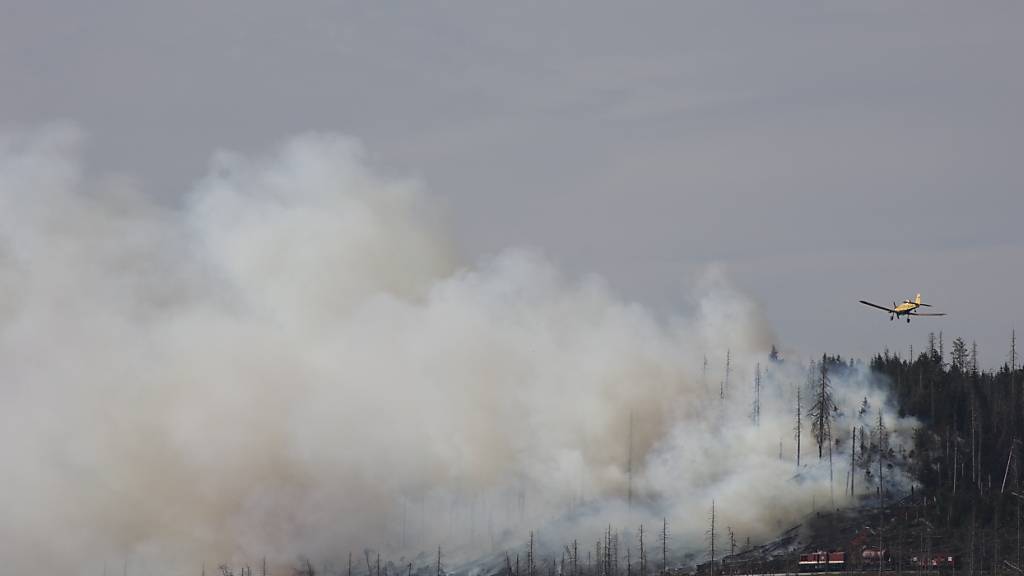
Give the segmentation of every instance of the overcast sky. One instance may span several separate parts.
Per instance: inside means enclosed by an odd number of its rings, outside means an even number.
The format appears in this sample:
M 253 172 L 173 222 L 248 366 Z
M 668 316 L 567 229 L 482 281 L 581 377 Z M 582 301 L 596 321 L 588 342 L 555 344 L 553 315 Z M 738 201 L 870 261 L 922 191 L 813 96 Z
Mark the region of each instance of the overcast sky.
M 76 121 L 88 135 L 87 162 L 93 173 L 125 172 L 172 201 L 205 174 L 210 157 L 219 147 L 264 154 L 290 135 L 309 130 L 342 132 L 363 140 L 374 165 L 388 173 L 418 178 L 448 205 L 459 247 L 470 263 L 512 245 L 538 247 L 572 274 L 599 273 L 620 294 L 665 314 L 687 311 L 689 283 L 708 265 L 718 264 L 764 307 L 785 349 L 863 355 L 880 350 L 923 346 L 929 329 L 978 340 L 986 367 L 1006 360 L 1010 328 L 1024 326 L 1024 119 L 1023 2 L 678 3 L 286 2 L 256 0 L 152 2 L 128 1 L 63 2 L 0 0 L 0 128 L 30 128 L 58 119 Z M 857 303 L 860 298 L 887 303 L 919 292 L 950 317 L 897 324 Z

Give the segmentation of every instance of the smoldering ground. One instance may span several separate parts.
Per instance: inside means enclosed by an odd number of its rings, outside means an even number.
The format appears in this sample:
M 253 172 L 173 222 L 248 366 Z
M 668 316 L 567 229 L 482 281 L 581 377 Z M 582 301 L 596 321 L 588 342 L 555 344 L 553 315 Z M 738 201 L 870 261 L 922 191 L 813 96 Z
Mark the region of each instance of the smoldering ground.
M 125 177 L 86 178 L 81 162 L 82 133 L 63 125 L 0 137 L 0 444 L 4 458 L 0 487 L 0 554 L 11 573 L 96 573 L 105 562 L 155 574 L 265 557 L 278 566 L 301 556 L 336 562 L 369 546 L 394 557 L 444 547 L 450 564 L 522 542 L 532 528 L 550 543 L 595 537 L 609 524 L 624 528 L 668 518 L 676 550 L 701 548 L 712 499 L 722 523 L 756 540 L 809 512 L 812 501 L 844 503 L 838 445 L 832 481 L 804 422 L 804 469 L 793 463 L 796 388 L 807 378 L 797 361 L 769 364 L 766 353 L 776 340 L 755 303 L 713 271 L 693 289 L 693 309 L 667 320 L 616 296 L 599 277 L 568 278 L 537 250 L 513 249 L 472 263 L 456 254 L 442 211 L 420 184 L 371 171 L 357 142 L 340 136 L 307 133 L 262 158 L 216 153 L 207 173 L 181 201 L 161 202 Z M 895 442 L 905 442 L 912 422 L 898 419 L 862 369 L 832 382 L 837 398 L 836 438 L 850 430 L 863 397 L 882 410 Z M 750 417 L 756 363 L 763 371 L 759 423 Z

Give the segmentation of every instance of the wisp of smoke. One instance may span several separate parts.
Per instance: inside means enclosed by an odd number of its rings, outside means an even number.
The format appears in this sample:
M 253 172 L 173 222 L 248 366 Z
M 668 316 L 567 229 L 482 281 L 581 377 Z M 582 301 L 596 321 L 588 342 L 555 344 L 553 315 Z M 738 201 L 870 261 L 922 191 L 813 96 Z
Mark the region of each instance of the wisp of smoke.
M 370 547 L 391 557 L 444 548 L 448 565 L 522 543 L 532 529 L 554 549 L 572 538 L 589 539 L 610 524 L 627 529 L 669 521 L 674 550 L 701 550 L 712 499 L 723 522 L 740 534 L 762 539 L 819 506 L 843 505 L 849 430 L 855 425 L 873 426 L 879 409 L 897 445 L 915 423 L 899 418 L 863 368 L 836 379 L 835 467 L 819 460 L 805 416 L 803 467 L 794 466 L 795 393 L 808 377 L 796 361 L 768 362 L 774 336 L 756 305 L 713 270 L 694 290 L 692 312 L 665 321 L 614 295 L 599 277 L 568 278 L 536 250 L 512 249 L 470 264 L 457 259 L 439 207 L 416 183 L 371 172 L 356 141 L 335 135 L 309 134 L 294 138 L 265 159 L 218 153 L 207 174 L 180 202 L 160 202 L 124 178 L 88 179 L 79 164 L 81 136 L 72 126 L 0 137 L 0 445 L 4 460 L 0 486 L 0 554 L 9 573 L 98 573 L 104 564 L 157 574 L 262 558 L 279 567 L 301 556 L 334 562 Z M 751 418 L 756 363 L 762 373 L 759 422 Z M 864 416 L 855 411 L 864 397 L 875 408 Z

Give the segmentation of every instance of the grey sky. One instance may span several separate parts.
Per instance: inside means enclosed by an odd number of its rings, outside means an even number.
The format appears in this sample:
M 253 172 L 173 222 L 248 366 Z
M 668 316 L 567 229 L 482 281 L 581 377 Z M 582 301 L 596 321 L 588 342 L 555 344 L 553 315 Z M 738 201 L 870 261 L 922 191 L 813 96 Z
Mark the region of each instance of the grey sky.
M 91 171 L 131 173 L 157 193 L 173 198 L 202 175 L 215 148 L 263 152 L 291 134 L 306 130 L 339 131 L 363 139 L 374 164 L 392 173 L 420 178 L 448 204 L 460 248 L 471 260 L 513 245 L 537 246 L 572 273 L 598 272 L 620 293 L 666 314 L 687 307 L 686 284 L 709 263 L 721 263 L 739 285 L 763 304 L 784 345 L 809 353 L 861 354 L 923 345 L 930 329 L 977 339 L 985 366 L 1005 360 L 1010 328 L 1024 319 L 1021 216 L 1024 205 L 1024 76 L 1020 72 L 1024 3 L 935 3 L 524 3 L 144 2 L 0 2 L 0 127 L 29 127 L 57 119 L 77 121 L 91 137 L 87 155 Z M 946 320 L 898 325 L 858 304 L 858 298 L 887 302 L 919 292 L 951 314 Z

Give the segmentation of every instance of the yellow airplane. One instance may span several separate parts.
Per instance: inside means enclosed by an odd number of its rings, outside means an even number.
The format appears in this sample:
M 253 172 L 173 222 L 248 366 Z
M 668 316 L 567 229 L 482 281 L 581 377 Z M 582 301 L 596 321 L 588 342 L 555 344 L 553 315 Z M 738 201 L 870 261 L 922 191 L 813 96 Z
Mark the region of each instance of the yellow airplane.
M 945 313 L 933 313 L 915 312 L 921 307 L 930 307 L 930 304 L 922 303 L 920 292 L 913 301 L 909 300 L 905 300 L 898 305 L 894 301 L 892 309 L 862 300 L 860 300 L 860 303 L 889 312 L 891 321 L 902 316 L 907 316 L 906 320 L 909 324 L 911 316 L 945 316 Z

